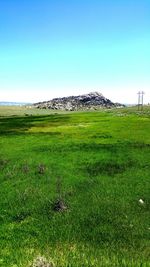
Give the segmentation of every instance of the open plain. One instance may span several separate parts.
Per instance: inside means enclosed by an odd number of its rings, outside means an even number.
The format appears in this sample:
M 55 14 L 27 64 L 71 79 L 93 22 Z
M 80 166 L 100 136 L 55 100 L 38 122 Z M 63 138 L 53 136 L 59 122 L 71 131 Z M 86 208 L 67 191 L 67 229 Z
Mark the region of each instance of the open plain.
M 134 108 L 113 109 L 88 112 L 52 112 L 48 110 L 40 110 L 22 107 L 0 107 L 0 267 L 27 267 L 32 266 L 34 259 L 40 255 L 47 259 L 51 266 L 62 267 L 142 267 L 150 266 L 150 220 L 149 216 L 150 204 L 150 107 L 146 106 L 142 112 Z

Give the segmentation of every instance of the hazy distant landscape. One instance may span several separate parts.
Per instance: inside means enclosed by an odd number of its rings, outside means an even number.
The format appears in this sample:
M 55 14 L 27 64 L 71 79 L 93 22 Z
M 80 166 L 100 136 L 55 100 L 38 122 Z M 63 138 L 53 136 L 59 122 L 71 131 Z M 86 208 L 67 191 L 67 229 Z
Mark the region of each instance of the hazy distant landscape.
M 1 106 L 17 106 L 28 105 L 32 103 L 22 102 L 4 102 L 6 101 L 2 102 L 1 100 L 0 105 Z

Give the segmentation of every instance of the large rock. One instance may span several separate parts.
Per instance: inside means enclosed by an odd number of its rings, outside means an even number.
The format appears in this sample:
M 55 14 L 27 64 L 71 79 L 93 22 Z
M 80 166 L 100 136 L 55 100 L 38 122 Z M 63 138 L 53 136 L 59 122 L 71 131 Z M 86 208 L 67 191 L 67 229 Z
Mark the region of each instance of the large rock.
M 72 96 L 60 98 L 55 98 L 51 100 L 37 103 L 33 104 L 36 108 L 46 109 L 61 110 L 73 111 L 76 110 L 86 110 L 104 108 L 111 108 L 113 107 L 124 106 L 117 103 L 118 104 L 116 104 L 112 102 L 108 99 L 104 97 L 101 93 L 96 92 L 92 92 L 92 93 L 76 96 Z

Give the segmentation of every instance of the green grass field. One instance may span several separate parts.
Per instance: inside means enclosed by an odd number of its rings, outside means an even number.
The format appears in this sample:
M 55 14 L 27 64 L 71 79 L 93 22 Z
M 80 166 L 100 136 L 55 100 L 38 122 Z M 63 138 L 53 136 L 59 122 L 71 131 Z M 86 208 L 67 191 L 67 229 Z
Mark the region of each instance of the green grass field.
M 145 108 L 143 112 L 139 112 L 134 108 L 106 110 L 92 112 L 52 113 L 48 111 L 22 108 L 0 107 L 0 267 L 28 267 L 32 266 L 33 259 L 40 255 L 46 257 L 49 262 L 53 261 L 56 267 L 130 267 L 145 267 L 150 266 L 150 153 L 150 107 Z M 53 210 L 57 199 L 61 199 L 67 208 L 60 212 Z M 138 202 L 141 198 L 143 203 Z

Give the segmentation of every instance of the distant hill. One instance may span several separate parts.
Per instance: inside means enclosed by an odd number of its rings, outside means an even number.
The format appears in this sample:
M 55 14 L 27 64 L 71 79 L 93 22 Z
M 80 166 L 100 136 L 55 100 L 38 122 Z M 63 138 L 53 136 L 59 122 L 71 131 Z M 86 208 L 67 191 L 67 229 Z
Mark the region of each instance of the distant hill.
M 44 109 L 63 110 L 71 111 L 80 110 L 92 110 L 102 108 L 109 108 L 125 106 L 118 103 L 114 103 L 110 100 L 104 97 L 101 93 L 97 92 L 93 92 L 91 93 L 82 95 L 65 97 L 61 98 L 55 98 L 51 100 L 42 102 L 39 102 L 32 105 L 37 108 Z
M 2 102 L 1 100 L 0 105 L 1 106 L 18 106 L 27 105 L 31 103 L 19 102 L 8 102 L 4 101 Z

